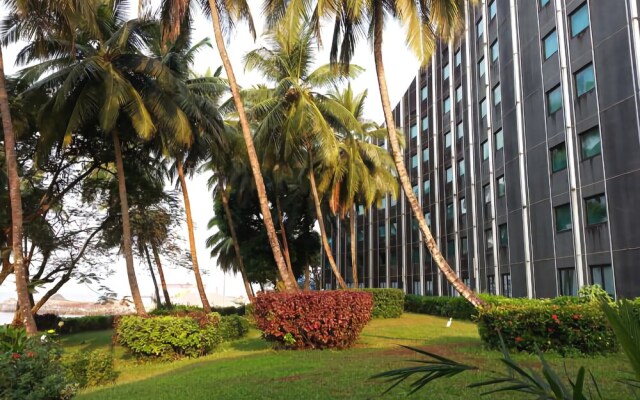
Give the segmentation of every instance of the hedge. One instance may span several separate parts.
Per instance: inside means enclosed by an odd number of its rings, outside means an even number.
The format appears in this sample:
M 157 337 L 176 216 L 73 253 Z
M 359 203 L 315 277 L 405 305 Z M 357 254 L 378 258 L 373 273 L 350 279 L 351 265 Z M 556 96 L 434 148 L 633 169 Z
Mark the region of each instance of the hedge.
M 219 331 L 223 341 L 230 341 L 239 339 L 245 336 L 249 329 L 249 323 L 246 318 L 233 314 L 235 315 L 222 316 L 220 322 L 219 327 Z
M 63 317 L 53 314 L 38 314 L 34 316 L 38 330 L 42 331 L 53 330 L 60 334 L 65 334 L 78 333 L 90 331 L 95 331 L 112 329 L 114 324 L 114 316 L 110 315 L 100 316 L 67 317 Z
M 347 348 L 355 343 L 365 325 L 370 321 L 373 304 L 373 294 L 361 291 L 323 291 L 321 292 L 277 293 L 271 292 L 258 295 L 254 304 L 254 315 L 257 327 L 263 331 L 263 335 L 266 340 L 275 342 L 280 347 L 295 349 L 311 348 L 315 349 L 338 348 Z
M 157 308 L 151 311 L 150 314 L 158 316 L 175 315 L 186 315 L 193 312 L 203 312 L 202 307 L 196 306 L 177 304 L 169 308 Z M 235 315 L 244 316 L 246 312 L 245 305 L 239 305 L 241 306 L 212 307 L 212 312 L 216 312 L 222 316 Z
M 373 288 L 369 289 L 360 289 L 361 291 L 373 294 L 373 300 L 374 304 L 372 312 L 372 318 L 398 318 L 402 315 L 404 308 L 404 300 L 405 294 L 401 289 L 387 288 Z

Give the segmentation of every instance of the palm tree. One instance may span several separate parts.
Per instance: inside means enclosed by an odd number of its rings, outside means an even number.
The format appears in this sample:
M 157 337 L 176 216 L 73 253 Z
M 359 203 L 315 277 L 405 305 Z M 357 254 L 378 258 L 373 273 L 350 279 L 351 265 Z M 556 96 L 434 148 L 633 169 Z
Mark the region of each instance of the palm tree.
M 346 0 L 339 2 L 320 2 L 316 8 L 314 22 L 318 25 L 321 17 L 332 17 L 335 23 L 331 52 L 332 63 L 340 59 L 341 65 L 348 65 L 352 57 L 358 39 L 366 33 L 373 44 L 376 71 L 389 142 L 401 185 L 422 233 L 425 243 L 438 267 L 446 278 L 458 292 L 475 306 L 479 306 L 483 304 L 476 294 L 461 281 L 443 257 L 427 225 L 411 185 L 404 163 L 390 103 L 382 54 L 383 33 L 387 16 L 397 19 L 406 29 L 406 41 L 423 65 L 428 62 L 438 38 L 450 39 L 462 23 L 460 11 L 463 6 L 461 0 L 436 0 L 428 1 L 406 0 L 376 0 L 356 1 Z M 274 11 L 288 3 L 281 0 L 273 0 L 271 7 Z M 291 2 L 290 4 L 300 8 L 302 2 Z

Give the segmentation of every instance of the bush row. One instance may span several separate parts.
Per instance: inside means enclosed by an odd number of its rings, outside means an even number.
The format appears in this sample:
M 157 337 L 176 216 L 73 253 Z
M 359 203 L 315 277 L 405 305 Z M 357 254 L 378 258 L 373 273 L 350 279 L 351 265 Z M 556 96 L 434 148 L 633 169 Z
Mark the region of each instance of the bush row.
M 34 316 L 38 330 L 45 331 L 53 329 L 60 334 L 80 333 L 82 332 L 112 329 L 114 324 L 114 316 L 109 315 L 105 316 L 91 316 L 62 318 L 54 314 L 46 314 L 40 315 L 38 314 Z
M 373 294 L 373 300 L 374 304 L 371 316 L 374 318 L 398 318 L 402 315 L 404 308 L 404 300 L 405 294 L 401 289 L 385 288 L 373 288 L 369 289 L 361 289 L 361 291 Z
M 284 293 L 268 293 L 260 294 L 256 299 L 254 305 L 254 315 L 257 327 L 263 331 L 264 338 L 286 348 L 300 349 L 307 348 L 321 349 L 330 348 L 346 348 L 354 344 L 361 332 L 370 319 L 373 306 L 373 294 L 361 291 L 325 291 L 319 292 Z
M 203 312 L 202 307 L 188 305 L 176 304 L 169 308 L 157 308 L 151 311 L 150 314 L 158 316 L 175 315 L 184 315 L 188 314 L 192 312 Z M 235 315 L 244 316 L 246 312 L 246 305 L 236 306 L 218 307 L 212 307 L 212 312 L 216 312 L 222 316 Z

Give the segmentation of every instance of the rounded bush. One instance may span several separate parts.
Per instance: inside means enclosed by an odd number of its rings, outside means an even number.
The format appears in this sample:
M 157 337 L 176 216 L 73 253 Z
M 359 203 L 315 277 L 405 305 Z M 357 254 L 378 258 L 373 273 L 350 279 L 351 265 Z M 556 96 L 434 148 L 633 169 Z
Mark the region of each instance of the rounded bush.
M 398 318 L 402 315 L 404 308 L 404 300 L 405 294 L 401 289 L 387 288 L 371 288 L 367 289 L 359 289 L 365 292 L 373 294 L 374 307 L 373 305 L 372 318 Z

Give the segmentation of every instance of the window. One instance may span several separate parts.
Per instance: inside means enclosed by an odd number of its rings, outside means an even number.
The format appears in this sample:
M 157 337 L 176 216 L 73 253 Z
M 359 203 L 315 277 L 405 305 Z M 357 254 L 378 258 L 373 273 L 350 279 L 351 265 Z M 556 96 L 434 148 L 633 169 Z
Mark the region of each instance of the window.
M 489 156 L 489 145 L 488 141 L 484 141 L 481 145 L 482 155 L 482 160 L 484 161 L 488 160 Z
M 424 217 L 428 227 L 431 227 L 431 223 L 430 212 L 425 212 Z
M 487 287 L 488 293 L 493 294 L 497 293 L 496 292 L 495 280 L 495 276 L 491 275 L 487 276 Z
M 487 111 L 486 98 L 480 101 L 480 108 L 481 118 L 485 118 L 487 115 Z
M 464 127 L 463 122 L 459 122 L 461 123 L 458 123 L 456 128 L 457 136 L 458 139 L 462 139 L 464 136 Z
M 484 25 L 482 17 L 477 23 L 476 25 L 477 37 L 480 38 L 483 36 L 484 32 Z
M 489 4 L 489 16 L 490 20 L 494 19 L 496 17 L 497 13 L 497 3 L 495 0 Z
M 584 3 L 584 4 L 570 15 L 571 32 L 572 38 L 577 36 L 584 31 L 589 27 L 589 12 L 587 2 Z
M 456 103 L 459 103 L 462 99 L 462 87 L 461 85 L 457 87 L 455 93 L 455 97 Z
M 597 155 L 601 154 L 601 142 L 599 129 L 600 128 L 596 127 L 591 129 L 580 135 L 581 155 L 583 160 L 588 159 Z
M 379 204 L 379 209 L 385 209 L 386 207 L 386 198 L 382 198 Z
M 490 185 L 486 185 L 483 187 L 484 203 L 484 210 L 486 219 L 488 219 L 491 215 L 491 192 Z
M 434 292 L 433 291 L 433 281 L 431 280 L 426 280 L 425 285 L 425 295 L 431 296 Z
M 457 67 L 461 65 L 461 49 L 458 49 L 455 54 L 454 57 L 455 66 Z
M 494 106 L 498 106 L 501 102 L 501 88 L 500 83 L 493 88 L 493 102 Z
M 468 254 L 468 239 L 467 237 L 463 237 L 462 239 L 461 237 L 461 253 L 464 254 Z
M 418 158 L 417 154 L 411 157 L 411 164 L 412 168 L 417 168 L 418 166 Z
M 493 230 L 491 229 L 487 229 L 485 232 L 485 241 L 486 249 L 493 249 L 493 244 L 494 246 L 493 239 Z
M 429 126 L 429 120 L 428 116 L 426 116 L 422 118 L 422 130 L 423 132 L 428 130 Z
M 570 204 L 563 204 L 565 205 L 557 206 L 554 210 L 555 216 L 556 232 L 568 231 L 572 229 L 571 210 Z
M 567 168 L 567 157 L 566 146 L 564 142 L 556 146 L 551 149 L 551 166 L 552 172 L 557 172 L 563 170 Z
M 455 261 L 455 241 L 453 240 L 448 240 L 447 243 L 447 260 L 453 261 L 454 259 Z
M 576 296 L 576 285 L 575 268 L 565 268 L 563 269 L 559 269 L 559 294 L 562 296 Z
M 419 226 L 416 218 L 412 216 L 411 221 L 411 230 L 414 241 L 418 241 L 419 239 Z
M 444 101 L 444 113 L 449 113 L 451 109 L 451 102 L 450 97 L 447 97 Z
M 358 242 L 364 241 L 364 239 L 365 235 L 363 230 L 358 230 L 357 235 L 357 241 L 360 241 Z
M 577 72 L 575 74 L 576 95 L 579 97 L 591 91 L 595 88 L 595 79 L 593 67 L 593 64 L 589 64 Z
M 486 70 L 486 66 L 484 58 L 481 58 L 479 62 L 478 63 L 479 76 L 481 77 L 485 75 Z
M 415 185 L 412 187 L 413 193 L 416 197 L 417 199 L 419 192 L 419 186 L 417 185 Z
M 451 132 L 447 132 L 444 137 L 445 145 L 445 149 L 447 149 L 451 148 L 452 144 L 452 136 Z
M 428 196 L 430 193 L 430 181 L 428 180 L 424 180 L 423 185 L 423 191 L 425 196 Z
M 449 168 L 446 168 L 446 183 L 452 183 L 453 181 L 453 172 L 451 167 L 447 167 Z
M 560 86 L 557 87 L 548 92 L 546 96 L 547 98 L 547 103 L 548 115 L 553 115 L 562 108 L 562 97 L 561 93 Z
M 386 234 L 385 235 L 386 229 L 384 224 L 381 225 L 380 224 L 378 229 L 379 235 L 380 238 L 385 238 Z
M 501 275 L 502 281 L 502 295 L 508 297 L 512 297 L 512 293 L 511 276 L 509 273 L 506 273 Z
M 445 80 L 449 79 L 450 75 L 450 68 L 448 62 L 443 68 L 443 80 Z
M 465 164 L 464 159 L 463 159 L 458 162 L 458 172 L 460 177 L 463 177 L 465 174 Z
M 491 58 L 492 62 L 496 62 L 498 60 L 499 54 L 499 43 L 497 39 L 495 40 L 491 46 L 490 50 L 491 52 Z
M 397 200 L 395 196 L 394 198 L 393 194 L 390 198 L 390 206 L 393 207 L 397 205 Z
M 503 133 L 502 129 L 499 129 L 499 130 L 495 132 L 494 137 L 495 151 L 497 151 L 503 149 L 504 145 Z
M 360 205 L 358 207 L 358 215 L 363 215 L 364 213 L 364 206 Z
M 506 192 L 505 187 L 505 181 L 504 176 L 501 176 L 497 178 L 497 195 L 500 199 L 500 197 L 504 197 Z
M 592 284 L 601 286 L 611 297 L 615 297 L 614 284 L 613 273 L 611 265 L 600 265 L 598 266 L 592 266 L 591 269 Z
M 390 222 L 390 236 L 394 237 L 395 236 L 397 235 L 397 222 Z
M 607 222 L 606 196 L 603 194 L 595 196 L 585 199 L 585 204 L 587 219 L 587 225 L 594 225 L 603 223 Z
M 423 163 L 428 163 L 429 161 L 429 148 L 424 148 L 422 152 Z
M 416 126 L 415 124 L 410 127 L 410 135 L 411 139 L 416 138 L 417 138 L 418 134 L 417 124 Z
M 413 294 L 420 295 L 422 295 L 421 290 L 421 284 L 420 280 L 417 280 L 413 282 Z
M 499 232 L 499 243 L 501 247 L 507 247 L 508 245 L 508 233 L 507 224 L 502 224 L 498 226 Z
M 453 203 L 449 203 L 446 207 L 446 216 L 447 222 L 451 222 L 452 224 L 454 217 L 454 212 Z
M 421 89 L 421 100 L 423 101 L 427 100 L 428 96 L 428 88 L 427 86 L 423 86 Z
M 550 0 L 540 0 L 540 6 L 541 8 L 544 7 L 550 3 Z
M 546 36 L 543 40 L 544 59 L 546 60 L 556 53 L 557 53 L 558 49 L 557 31 L 554 30 Z

